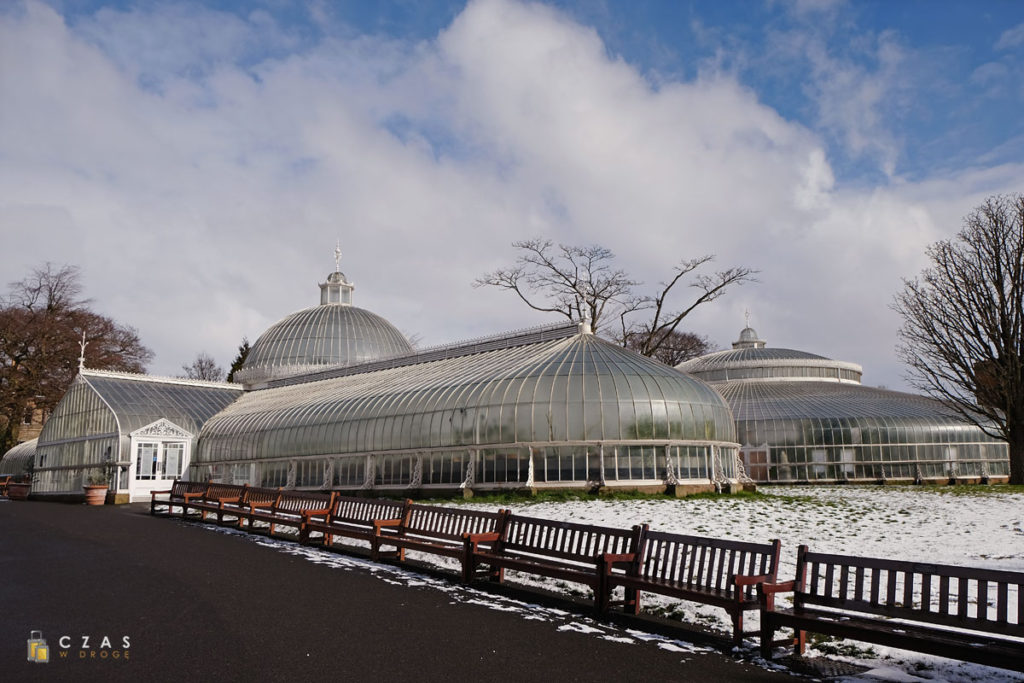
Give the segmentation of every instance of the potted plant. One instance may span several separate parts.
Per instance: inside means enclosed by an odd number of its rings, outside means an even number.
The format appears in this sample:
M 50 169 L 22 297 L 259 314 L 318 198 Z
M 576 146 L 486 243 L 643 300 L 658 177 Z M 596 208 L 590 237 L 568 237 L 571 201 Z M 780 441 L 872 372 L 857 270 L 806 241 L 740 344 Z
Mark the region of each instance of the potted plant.
M 85 501 L 87 505 L 103 505 L 105 502 L 110 480 L 110 464 L 104 463 L 99 469 L 95 469 L 89 474 L 83 487 L 85 494 Z
M 24 475 L 17 481 L 10 482 L 7 487 L 7 496 L 9 500 L 27 500 L 29 496 L 34 478 L 34 458 L 26 463 Z
M 22 481 L 9 483 L 7 487 L 7 497 L 11 500 L 27 500 L 31 490 L 31 480 L 26 480 Z

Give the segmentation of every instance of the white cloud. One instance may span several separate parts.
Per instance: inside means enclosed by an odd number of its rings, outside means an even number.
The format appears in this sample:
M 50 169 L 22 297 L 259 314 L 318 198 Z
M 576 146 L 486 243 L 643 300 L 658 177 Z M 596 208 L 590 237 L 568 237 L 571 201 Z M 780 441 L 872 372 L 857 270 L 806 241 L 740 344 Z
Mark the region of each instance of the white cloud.
M 969 170 L 956 177 L 878 189 L 837 186 L 822 140 L 806 128 L 783 118 L 727 73 L 652 87 L 634 67 L 610 56 L 595 32 L 542 5 L 484 0 L 473 2 L 433 41 L 410 43 L 335 32 L 320 42 L 295 47 L 265 19 L 204 12 L 198 34 L 194 16 L 173 6 L 101 14 L 70 30 L 55 11 L 33 2 L 0 20 L 0 129 L 19 133 L 0 137 L 0 227 L 8 241 L 0 266 L 11 281 L 42 260 L 78 263 L 99 309 L 137 327 L 158 355 L 153 371 L 172 374 L 204 348 L 226 366 L 244 333 L 252 340 L 277 318 L 318 301 L 317 283 L 333 268 L 333 241 L 342 239 L 343 269 L 357 285 L 356 301 L 432 344 L 550 321 L 501 292 L 470 288 L 474 277 L 512 260 L 511 240 L 538 235 L 570 243 L 602 243 L 641 279 L 656 284 L 680 258 L 716 252 L 719 266 L 742 264 L 762 269 L 761 283 L 740 290 L 694 317 L 692 327 L 724 345 L 735 338 L 748 306 L 762 335 L 773 345 L 792 346 L 863 363 L 870 377 L 898 386 L 893 350 L 895 321 L 886 308 L 901 277 L 920 270 L 925 243 L 953 232 L 962 216 L 982 195 L 1021 184 L 1021 167 Z M 821 70 L 848 84 L 847 107 L 827 111 L 855 144 L 873 150 L 871 112 L 887 88 L 865 73 L 847 73 L 823 55 Z M 270 55 L 256 59 L 251 40 L 276 40 Z
M 993 48 L 999 50 L 1008 50 L 1024 44 L 1024 22 L 1003 32 Z

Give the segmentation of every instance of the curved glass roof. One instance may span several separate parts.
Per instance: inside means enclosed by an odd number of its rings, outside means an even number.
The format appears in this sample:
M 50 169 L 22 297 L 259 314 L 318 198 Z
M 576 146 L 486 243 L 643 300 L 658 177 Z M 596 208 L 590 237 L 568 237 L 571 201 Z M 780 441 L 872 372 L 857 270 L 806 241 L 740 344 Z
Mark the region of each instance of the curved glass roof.
M 300 374 L 331 366 L 348 365 L 410 353 L 413 349 L 402 333 L 384 318 L 369 311 L 351 305 L 351 285 L 340 272 L 334 272 L 321 285 L 321 304 L 289 315 L 269 328 L 253 345 L 237 378 L 250 385 L 277 378 Z
M 29 463 L 33 460 L 36 450 L 37 439 L 33 439 L 14 446 L 6 452 L 0 460 L 0 475 L 5 475 L 20 476 L 28 473 L 28 469 Z
M 242 394 L 242 387 L 227 384 L 174 379 L 85 369 L 81 373 L 46 423 L 39 438 L 39 448 L 68 439 L 82 439 L 91 435 L 115 432 L 125 435 L 163 418 L 194 434 L 198 434 L 203 423 Z
M 845 419 L 882 418 L 895 420 L 914 419 L 963 424 L 963 420 L 952 410 L 940 402 L 923 396 L 860 385 L 810 381 L 766 382 L 729 382 L 716 385 L 717 389 L 729 403 L 737 421 L 747 420 L 825 418 Z
M 589 334 L 580 334 L 576 325 L 560 328 L 560 335 L 548 331 L 412 355 L 403 358 L 328 372 L 331 378 L 303 382 L 299 377 L 286 385 L 250 392 L 206 423 L 201 433 L 195 462 L 335 454 L 350 454 L 491 444 L 540 444 L 611 440 L 623 441 L 655 439 L 734 443 L 735 429 L 731 412 L 721 396 L 704 383 Z
M 736 419 L 738 439 L 744 447 L 787 448 L 794 457 L 794 449 L 854 449 L 857 458 L 885 461 L 909 460 L 912 445 L 1000 442 L 976 426 L 967 422 L 948 406 L 929 397 L 860 385 L 861 369 L 859 365 L 832 360 L 813 354 L 786 349 L 768 349 L 753 333 L 739 339 L 732 350 L 715 353 L 681 364 L 679 368 L 709 382 L 728 402 Z M 860 451 L 870 445 L 881 448 L 877 454 Z M 924 453 L 921 458 L 934 458 L 934 453 Z

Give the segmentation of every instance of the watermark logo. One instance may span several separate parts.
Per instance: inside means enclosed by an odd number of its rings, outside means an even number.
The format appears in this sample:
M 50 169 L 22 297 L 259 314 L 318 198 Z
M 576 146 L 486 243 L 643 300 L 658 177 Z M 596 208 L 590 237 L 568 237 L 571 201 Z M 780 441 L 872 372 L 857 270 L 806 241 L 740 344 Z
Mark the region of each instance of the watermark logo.
M 28 646 L 28 661 L 38 663 L 49 663 L 50 655 L 50 650 L 46 642 L 42 637 L 41 631 L 30 631 L 30 637 L 27 642 Z
M 32 630 L 27 642 L 28 648 L 27 658 L 29 662 L 40 663 L 49 663 L 60 660 L 82 660 L 129 661 L 131 644 L 129 635 L 122 635 L 119 640 L 108 635 L 96 636 L 85 634 L 74 638 L 70 635 L 61 635 L 57 640 L 57 650 L 52 650 L 40 631 Z

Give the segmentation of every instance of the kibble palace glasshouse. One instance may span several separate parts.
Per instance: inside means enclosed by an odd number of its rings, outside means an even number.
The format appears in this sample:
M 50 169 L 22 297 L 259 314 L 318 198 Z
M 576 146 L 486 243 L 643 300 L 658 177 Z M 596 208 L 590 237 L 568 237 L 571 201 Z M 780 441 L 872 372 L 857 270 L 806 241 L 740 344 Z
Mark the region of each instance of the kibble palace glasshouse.
M 80 497 L 84 481 L 105 472 L 117 501 L 144 500 L 177 477 L 279 487 L 375 492 L 379 494 L 459 493 L 506 488 L 599 487 L 684 492 L 734 488 L 746 481 L 813 481 L 911 479 L 958 476 L 1006 477 L 1008 470 L 1006 445 L 959 421 L 934 400 L 859 386 L 860 367 L 805 354 L 766 349 L 750 329 L 736 350 L 703 357 L 677 370 L 596 337 L 585 322 L 534 329 L 416 352 L 392 323 L 352 304 L 354 287 L 338 269 L 321 284 L 320 304 L 288 315 L 258 337 L 233 385 L 83 369 L 34 440 L 14 447 L 0 462 L 0 474 L 34 473 L 33 498 Z

